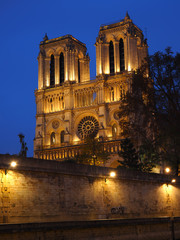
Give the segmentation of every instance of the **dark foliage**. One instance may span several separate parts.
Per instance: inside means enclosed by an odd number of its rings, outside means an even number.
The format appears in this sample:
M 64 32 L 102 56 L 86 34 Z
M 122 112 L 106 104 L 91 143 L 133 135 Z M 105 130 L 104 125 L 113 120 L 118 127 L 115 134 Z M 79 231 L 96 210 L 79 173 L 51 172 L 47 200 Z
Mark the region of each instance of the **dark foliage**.
M 27 155 L 27 150 L 28 150 L 26 142 L 24 142 L 24 136 L 21 132 L 18 136 L 19 136 L 19 138 L 21 145 L 21 150 L 19 154 L 19 156 L 26 157 Z
M 157 153 L 159 157 L 159 162 L 170 162 L 177 170 L 179 162 L 180 136 L 180 128 L 179 124 L 180 120 L 180 55 L 178 52 L 175 56 L 169 47 L 163 52 L 158 52 L 148 58 L 141 68 L 132 73 L 131 83 L 125 99 L 120 107 L 120 125 L 123 130 L 123 135 L 132 139 L 135 144 L 138 151 L 142 151 L 140 148 L 141 145 L 146 146 L 142 155 L 146 154 L 146 158 L 150 156 L 157 159 Z
M 74 158 L 77 163 L 87 164 L 94 165 L 104 165 L 105 163 L 109 158 L 109 153 L 106 152 L 105 153 L 103 147 L 104 149 L 103 143 L 94 138 L 94 136 L 93 135 L 86 138 L 84 143 L 81 147 L 80 150 L 80 154 L 78 155 Z

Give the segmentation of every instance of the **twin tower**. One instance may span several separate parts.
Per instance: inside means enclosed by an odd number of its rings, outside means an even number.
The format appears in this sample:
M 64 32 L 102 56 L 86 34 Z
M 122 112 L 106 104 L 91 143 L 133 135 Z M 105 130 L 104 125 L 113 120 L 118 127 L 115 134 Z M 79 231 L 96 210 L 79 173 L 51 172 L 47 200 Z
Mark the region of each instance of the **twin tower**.
M 35 91 L 37 109 L 36 118 L 36 128 L 34 144 L 34 157 L 45 159 L 54 159 L 61 160 L 73 157 L 78 153 L 79 147 L 87 136 L 92 134 L 104 142 L 106 151 L 116 153 L 119 148 L 119 141 L 121 137 L 121 130 L 118 123 L 118 113 L 121 102 L 124 97 L 129 87 L 129 82 L 131 71 L 140 67 L 142 63 L 143 59 L 147 57 L 147 45 L 142 32 L 133 22 L 127 13 L 125 18 L 117 23 L 106 25 L 102 25 L 95 43 L 96 49 L 96 79 L 91 81 L 90 78 L 89 63 L 90 59 L 87 53 L 86 45 L 70 35 L 67 35 L 49 40 L 46 35 L 44 39 L 40 44 L 40 52 L 38 58 L 38 90 Z

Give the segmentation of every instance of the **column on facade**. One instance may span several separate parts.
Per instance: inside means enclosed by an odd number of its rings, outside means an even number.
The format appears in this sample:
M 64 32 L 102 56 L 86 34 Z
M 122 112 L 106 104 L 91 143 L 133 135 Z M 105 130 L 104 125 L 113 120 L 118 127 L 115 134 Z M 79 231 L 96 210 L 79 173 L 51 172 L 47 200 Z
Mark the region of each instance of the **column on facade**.
M 85 56 L 84 61 L 84 67 L 83 65 L 84 72 L 83 81 L 89 81 L 90 79 L 89 63 L 90 59 L 89 58 L 89 56 Z
M 88 92 L 88 106 L 90 106 L 90 89 Z
M 59 109 L 58 104 L 59 100 L 58 102 L 59 98 L 59 97 L 60 96 L 56 95 L 55 102 L 55 111 L 58 111 Z
M 128 56 L 129 52 L 128 50 L 129 48 L 129 38 L 128 36 L 125 40 L 124 38 L 124 48 L 125 62 L 125 70 L 128 70 L 129 54 Z
M 80 63 L 80 81 L 82 82 L 89 81 L 90 79 L 89 64 L 89 56 L 87 55 L 85 56 L 81 59 L 79 59 Z
M 77 92 L 73 91 L 73 95 L 74 103 L 74 108 L 76 108 L 76 93 Z
M 59 65 L 59 55 L 55 55 L 55 85 L 59 85 L 59 79 L 60 75 L 59 72 L 60 74 Z
M 69 68 L 69 52 L 67 46 L 64 53 L 64 65 L 65 77 L 65 81 L 68 81 L 69 79 L 68 66 Z
M 131 37 L 130 40 L 130 44 L 131 48 L 130 46 L 131 56 L 131 64 L 130 62 L 131 66 L 131 69 L 137 69 L 138 67 L 138 62 L 137 47 L 137 38 L 133 37 Z
M 117 95 L 116 96 L 118 102 L 120 99 L 120 85 L 119 83 L 116 87 Z
M 83 59 L 79 59 L 80 69 L 80 82 L 83 82 L 84 80 L 84 69 L 83 67 L 84 63 L 83 65 L 84 61 Z
M 41 52 L 40 51 L 38 58 L 38 89 L 42 89 L 44 87 L 43 78 L 44 78 L 43 73 L 43 68 L 44 60 Z
M 117 84 L 115 84 L 114 87 L 114 101 L 115 101 L 119 100 L 117 98 Z
M 105 102 L 104 95 L 105 97 L 104 92 L 104 84 L 102 83 L 99 88 L 100 96 L 100 103 L 101 103 Z
M 104 74 L 108 74 L 110 73 L 110 69 L 109 56 L 109 45 L 108 43 L 104 43 L 103 45 L 102 43 L 102 73 Z
M 48 87 L 50 86 L 50 57 L 46 57 L 45 60 L 45 86 Z
M 80 92 L 80 107 L 82 107 L 82 105 L 83 97 L 82 92 Z
M 98 43 L 95 44 L 96 48 L 96 74 L 97 76 L 101 74 L 100 71 L 100 47 Z
M 121 72 L 120 71 L 120 63 L 119 48 L 119 41 L 116 40 L 114 44 L 114 61 L 115 73 Z
M 78 56 L 76 52 L 75 54 L 75 63 L 74 61 L 75 67 L 75 80 L 78 84 Z
M 72 57 L 73 59 L 72 55 L 72 51 L 70 48 L 68 54 L 69 52 L 69 58 L 68 71 L 69 79 L 67 79 L 71 81 L 73 78 L 73 70 Z
M 62 100 L 63 96 L 61 92 L 59 98 L 59 109 L 60 111 L 63 110 L 63 98 Z
M 70 80 L 73 81 L 75 80 L 75 50 L 74 49 L 70 51 L 71 60 L 70 71 L 71 74 L 69 75 L 71 75 Z
M 76 107 L 79 107 L 79 92 L 77 90 L 76 95 Z

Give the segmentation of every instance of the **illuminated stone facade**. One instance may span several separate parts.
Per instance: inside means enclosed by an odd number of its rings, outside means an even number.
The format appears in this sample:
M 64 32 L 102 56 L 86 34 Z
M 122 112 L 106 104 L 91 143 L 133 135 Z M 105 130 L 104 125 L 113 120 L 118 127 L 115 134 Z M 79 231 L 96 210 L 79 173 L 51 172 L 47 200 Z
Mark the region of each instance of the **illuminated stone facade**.
M 36 130 L 34 144 L 34 157 L 46 159 L 62 159 L 73 156 L 78 153 L 79 147 L 85 137 L 92 133 L 103 142 L 105 151 L 116 153 L 119 149 L 121 134 L 121 130 L 118 123 L 118 113 L 121 102 L 128 90 L 131 71 L 140 67 L 142 61 L 147 55 L 147 45 L 142 32 L 132 21 L 127 13 L 125 17 L 121 22 L 108 25 L 102 25 L 95 43 L 96 49 L 96 70 L 97 76 L 95 80 L 90 80 L 89 67 L 89 58 L 85 44 L 79 41 L 70 35 L 48 40 L 47 35 L 40 44 L 40 52 L 38 57 L 39 67 L 38 88 L 35 92 L 37 109 L 36 120 Z

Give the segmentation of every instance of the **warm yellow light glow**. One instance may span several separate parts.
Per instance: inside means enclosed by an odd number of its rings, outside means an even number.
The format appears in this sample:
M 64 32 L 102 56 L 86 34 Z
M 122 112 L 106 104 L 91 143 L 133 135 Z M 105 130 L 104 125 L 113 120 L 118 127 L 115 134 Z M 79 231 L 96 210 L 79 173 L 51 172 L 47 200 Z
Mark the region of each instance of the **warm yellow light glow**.
M 49 79 L 47 77 L 46 82 L 46 86 L 49 87 Z
M 116 173 L 114 172 L 110 172 L 110 176 L 113 177 L 117 176 L 116 175 Z
M 117 66 L 116 72 L 120 72 L 120 68 L 118 67 Z
M 169 173 L 170 172 L 170 168 L 168 167 L 166 167 L 165 170 L 166 173 Z
M 80 140 L 76 135 L 73 139 L 73 143 L 75 143 L 75 144 L 79 142 Z
M 172 192 L 172 185 L 168 184 L 163 184 L 163 190 L 164 188 L 165 192 L 170 193 Z
M 101 66 L 100 64 L 99 70 L 99 74 L 102 74 L 102 71 Z
M 112 137 L 112 133 L 108 133 L 107 136 L 108 138 Z
M 11 164 L 12 167 L 16 167 L 16 165 L 17 165 L 15 161 L 12 161 Z
M 105 74 L 109 74 L 110 72 L 109 67 L 107 65 L 105 68 Z
M 131 67 L 129 63 L 128 67 L 128 71 L 131 71 Z
M 171 182 L 174 183 L 176 182 L 176 179 L 172 179 Z

